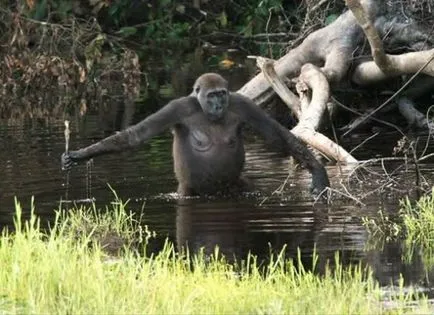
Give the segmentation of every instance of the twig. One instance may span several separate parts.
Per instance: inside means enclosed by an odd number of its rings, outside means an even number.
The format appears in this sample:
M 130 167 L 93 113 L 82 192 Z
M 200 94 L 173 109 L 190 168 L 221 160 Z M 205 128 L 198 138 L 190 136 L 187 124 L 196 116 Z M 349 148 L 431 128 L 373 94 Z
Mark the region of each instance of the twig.
M 418 159 L 418 162 L 421 162 L 432 157 L 434 157 L 434 153 L 433 153 L 426 155 Z
M 320 1 L 310 9 L 310 13 L 311 13 L 317 10 L 318 9 L 320 9 L 318 8 L 329 1 L 327 0 L 322 0 Z
M 358 145 L 349 152 L 351 154 L 360 147 L 364 144 L 371 139 L 375 137 L 380 133 L 378 132 L 376 132 L 376 133 L 369 137 L 364 140 Z
M 383 124 L 391 127 L 395 129 L 403 136 L 405 136 L 405 133 L 397 126 L 389 122 L 373 117 L 369 117 L 369 119 L 373 119 L 372 120 Z M 336 104 L 344 109 L 353 113 L 360 116 L 361 116 L 365 115 L 345 105 L 332 96 L 331 98 Z M 344 136 L 357 127 L 362 123 L 360 121 L 358 125 L 351 128 L 342 135 L 343 136 Z M 365 120 L 367 119 L 362 119 Z

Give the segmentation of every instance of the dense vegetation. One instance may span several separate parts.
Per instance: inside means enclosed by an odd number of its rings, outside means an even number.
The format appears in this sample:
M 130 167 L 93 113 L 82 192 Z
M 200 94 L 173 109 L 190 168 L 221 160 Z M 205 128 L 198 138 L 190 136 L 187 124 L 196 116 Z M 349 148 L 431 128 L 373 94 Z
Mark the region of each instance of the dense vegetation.
M 237 65 L 237 57 L 228 56 L 232 53 L 264 55 L 275 58 L 285 53 L 286 48 L 295 45 L 310 32 L 336 17 L 343 7 L 343 2 L 337 5 L 334 1 L 326 5 L 328 11 L 319 10 L 309 1 L 286 1 L 278 0 L 258 1 L 182 1 L 166 0 L 162 1 L 118 0 L 44 1 L 21 0 L 13 3 L 2 1 L 0 5 L 1 54 L 0 67 L 0 93 L 4 96 L 0 102 L 0 118 L 19 119 L 23 117 L 56 117 L 76 112 L 83 116 L 87 111 L 98 108 L 110 113 L 118 111 L 119 106 L 130 108 L 133 102 L 143 103 L 151 98 L 155 104 L 155 98 L 185 94 L 192 84 L 193 77 L 206 69 L 229 68 Z M 21 101 L 18 106 L 10 107 L 18 97 Z M 315 14 L 305 15 L 313 9 Z

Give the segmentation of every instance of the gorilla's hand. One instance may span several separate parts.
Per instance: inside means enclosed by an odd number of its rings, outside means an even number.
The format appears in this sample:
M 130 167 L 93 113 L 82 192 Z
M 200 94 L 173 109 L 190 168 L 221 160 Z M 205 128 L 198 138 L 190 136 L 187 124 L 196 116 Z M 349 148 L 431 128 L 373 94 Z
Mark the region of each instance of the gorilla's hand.
M 78 152 L 79 151 L 70 151 L 68 152 L 64 152 L 61 157 L 61 169 L 64 171 L 70 170 L 71 169 L 73 165 L 75 165 L 81 160 L 79 155 Z
M 331 186 L 330 185 L 329 179 L 327 173 L 324 168 L 319 168 L 312 173 L 312 182 L 310 187 L 310 191 L 312 195 L 316 198 L 321 195 L 327 199 L 326 188 Z

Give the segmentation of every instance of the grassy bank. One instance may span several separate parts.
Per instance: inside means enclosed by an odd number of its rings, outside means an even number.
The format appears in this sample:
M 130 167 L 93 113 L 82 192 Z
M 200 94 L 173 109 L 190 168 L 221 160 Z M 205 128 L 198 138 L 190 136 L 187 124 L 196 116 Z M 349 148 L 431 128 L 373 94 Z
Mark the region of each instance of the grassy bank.
M 176 254 L 170 243 L 157 255 L 148 258 L 142 255 L 148 233 L 137 232 L 138 227 L 133 217 L 125 212 L 124 205 L 116 202 L 110 216 L 94 210 L 59 214 L 55 224 L 50 230 L 42 232 L 35 214 L 27 221 L 21 220 L 21 207 L 17 203 L 16 212 L 16 232 L 3 231 L 0 242 L 0 313 L 27 313 L 98 314 L 155 313 L 195 313 L 200 314 L 243 313 L 276 314 L 280 313 L 303 314 L 355 314 L 402 313 L 408 311 L 419 313 L 431 313 L 422 298 L 417 309 L 406 308 L 407 302 L 415 298 L 410 292 L 398 294 L 392 308 L 385 309 L 380 288 L 373 279 L 359 267 L 344 268 L 339 264 L 323 276 L 295 267 L 295 263 L 282 257 L 275 257 L 269 265 L 259 267 L 252 256 L 247 262 L 237 267 L 228 263 L 216 253 L 214 257 L 193 256 Z M 109 235 L 116 238 L 125 248 L 115 255 L 109 255 L 101 246 L 101 241 Z
M 420 255 L 425 266 L 428 269 L 434 267 L 434 188 L 431 193 L 423 196 L 418 201 L 413 201 L 408 198 L 403 199 L 400 204 L 400 209 L 398 213 L 392 217 L 384 213 L 380 210 L 377 217 L 369 218 L 364 218 L 364 223 L 370 236 L 369 243 L 374 248 L 381 248 L 385 242 L 394 241 L 402 241 L 403 245 L 403 259 L 408 262 L 412 261 L 415 255 Z

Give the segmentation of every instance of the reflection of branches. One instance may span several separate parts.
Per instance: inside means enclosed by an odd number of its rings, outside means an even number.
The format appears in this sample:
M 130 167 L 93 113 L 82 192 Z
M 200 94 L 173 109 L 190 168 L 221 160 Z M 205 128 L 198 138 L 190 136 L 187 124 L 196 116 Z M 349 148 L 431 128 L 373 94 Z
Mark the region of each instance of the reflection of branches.
M 271 195 L 264 198 L 263 199 L 259 204 L 260 207 L 262 205 L 273 196 L 282 194 L 282 193 L 288 182 L 290 178 L 290 174 L 289 173 L 283 183 L 280 184 L 279 187 L 274 190 L 271 194 Z

